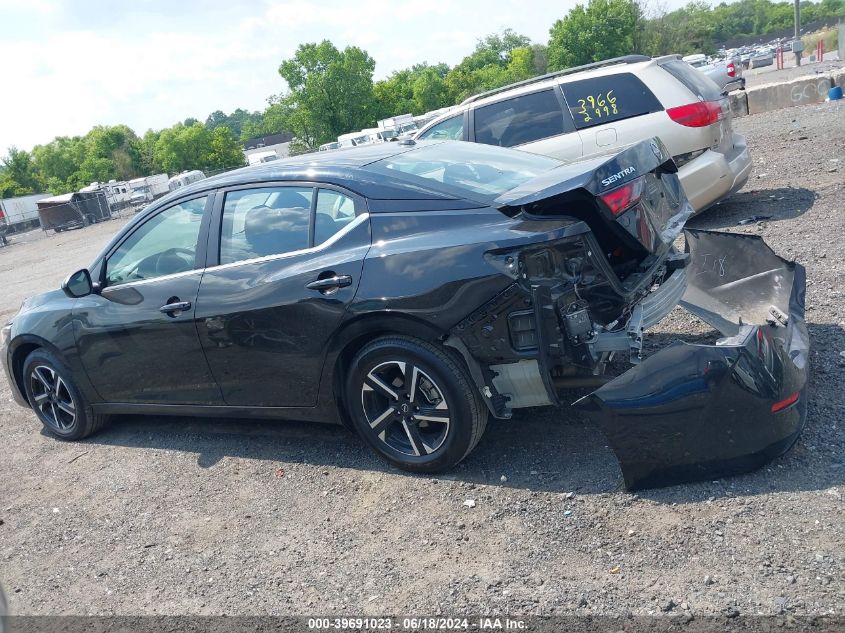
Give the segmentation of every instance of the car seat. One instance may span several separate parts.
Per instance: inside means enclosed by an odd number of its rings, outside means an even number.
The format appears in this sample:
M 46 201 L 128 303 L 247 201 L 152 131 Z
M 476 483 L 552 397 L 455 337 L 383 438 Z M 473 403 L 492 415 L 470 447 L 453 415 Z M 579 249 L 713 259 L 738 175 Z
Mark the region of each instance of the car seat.
M 289 252 L 303 249 L 308 247 L 310 209 L 302 206 L 285 208 L 270 208 L 263 204 L 252 208 L 246 213 L 244 228 L 245 239 L 253 252 L 253 256 L 258 257 Z

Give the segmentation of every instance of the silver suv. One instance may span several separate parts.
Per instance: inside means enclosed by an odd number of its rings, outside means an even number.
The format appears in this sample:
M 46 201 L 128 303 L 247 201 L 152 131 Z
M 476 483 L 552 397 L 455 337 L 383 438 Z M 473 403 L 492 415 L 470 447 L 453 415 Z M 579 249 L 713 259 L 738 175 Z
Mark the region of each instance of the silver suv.
M 658 58 L 632 55 L 556 72 L 468 98 L 463 103 L 429 123 L 415 135 L 416 139 L 453 139 L 515 148 L 568 161 L 614 152 L 641 140 L 658 135 L 667 147 L 678 165 L 681 182 L 694 209 L 701 211 L 740 189 L 747 181 L 751 168 L 751 161 L 744 137 L 732 131 L 730 106 L 717 85 L 675 55 Z

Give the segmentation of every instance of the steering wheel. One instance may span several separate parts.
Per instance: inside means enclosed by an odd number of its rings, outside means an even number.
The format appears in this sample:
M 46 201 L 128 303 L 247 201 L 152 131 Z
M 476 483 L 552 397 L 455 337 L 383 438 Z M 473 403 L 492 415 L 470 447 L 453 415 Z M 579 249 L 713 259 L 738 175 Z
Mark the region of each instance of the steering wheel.
M 193 267 L 195 259 L 195 252 L 189 249 L 176 247 L 168 249 L 155 256 L 154 268 L 157 275 L 161 276 L 189 270 Z M 163 270 L 163 263 L 173 254 L 185 263 L 185 267 L 180 270 Z

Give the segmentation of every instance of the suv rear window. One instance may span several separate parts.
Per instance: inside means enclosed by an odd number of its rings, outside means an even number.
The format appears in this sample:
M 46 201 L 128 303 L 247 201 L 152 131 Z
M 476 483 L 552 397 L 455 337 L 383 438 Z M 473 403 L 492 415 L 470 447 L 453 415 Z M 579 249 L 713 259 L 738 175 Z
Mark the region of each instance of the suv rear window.
M 673 60 L 661 64 L 661 67 L 668 72 L 696 95 L 700 98 L 706 101 L 718 101 L 721 97 L 718 85 L 703 74 L 681 60 Z
M 563 112 L 559 101 L 553 90 L 549 89 L 531 94 L 523 95 L 476 108 L 474 112 L 474 120 L 475 142 L 506 147 L 514 146 L 561 134 L 565 131 Z
M 659 101 L 640 79 L 630 73 L 620 73 L 563 83 L 561 87 L 577 129 L 583 129 L 615 121 L 664 110 Z

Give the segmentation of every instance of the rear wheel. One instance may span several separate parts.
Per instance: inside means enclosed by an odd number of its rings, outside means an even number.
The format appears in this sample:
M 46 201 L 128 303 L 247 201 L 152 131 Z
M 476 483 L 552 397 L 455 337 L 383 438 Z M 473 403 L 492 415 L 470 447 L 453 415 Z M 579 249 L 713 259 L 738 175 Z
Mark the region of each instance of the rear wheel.
M 42 348 L 31 353 L 25 360 L 23 370 L 24 387 L 28 401 L 47 431 L 58 438 L 66 440 L 77 440 L 85 438 L 100 429 L 107 420 L 107 416 L 95 414 L 73 381 L 73 377 L 69 369 L 51 353 Z
M 434 472 L 448 469 L 462 460 L 478 443 L 486 425 L 488 411 L 462 366 L 445 351 L 431 344 L 407 337 L 389 337 L 375 340 L 363 348 L 354 358 L 346 380 L 345 399 L 347 410 L 358 432 L 377 453 L 398 467 L 415 472 Z

